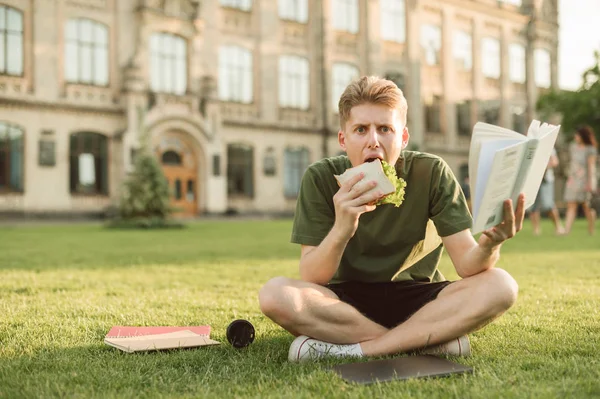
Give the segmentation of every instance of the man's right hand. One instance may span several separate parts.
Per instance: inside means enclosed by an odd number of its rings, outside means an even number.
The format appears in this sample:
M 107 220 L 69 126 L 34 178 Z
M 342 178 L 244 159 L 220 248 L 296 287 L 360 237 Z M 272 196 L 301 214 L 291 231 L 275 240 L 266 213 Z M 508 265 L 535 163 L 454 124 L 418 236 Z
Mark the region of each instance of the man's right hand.
M 361 172 L 341 185 L 340 188 L 333 198 L 335 209 L 335 222 L 332 231 L 334 231 L 340 240 L 347 241 L 354 235 L 357 229 L 360 215 L 366 212 L 370 212 L 376 209 L 376 205 L 374 205 L 383 195 L 382 191 L 375 190 L 371 193 L 369 193 L 378 183 L 374 181 L 363 181 L 364 173 Z

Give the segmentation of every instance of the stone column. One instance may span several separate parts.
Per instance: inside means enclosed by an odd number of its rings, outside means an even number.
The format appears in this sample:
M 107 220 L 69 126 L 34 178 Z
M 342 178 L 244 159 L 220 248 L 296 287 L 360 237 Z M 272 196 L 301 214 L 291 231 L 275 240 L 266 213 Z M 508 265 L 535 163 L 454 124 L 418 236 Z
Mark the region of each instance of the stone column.
M 477 121 L 479 120 L 479 103 L 483 95 L 483 77 L 482 70 L 481 47 L 482 27 L 483 21 L 480 19 L 475 19 L 473 23 L 472 42 L 472 47 L 473 67 L 472 71 L 473 93 L 473 98 L 471 110 L 472 114 L 472 120 Z
M 408 120 L 408 126 L 411 136 L 410 143 L 423 151 L 424 136 L 423 105 L 421 99 L 421 68 L 420 27 L 420 13 L 417 1 L 413 0 L 406 0 L 407 48 L 406 52 L 407 56 L 408 74 L 407 79 L 407 92 L 406 97 L 409 105 Z
M 500 74 L 500 94 L 501 98 L 499 122 L 500 126 L 510 128 L 512 127 L 511 118 L 511 106 L 510 99 L 512 96 L 512 89 L 509 74 L 510 65 L 509 54 L 509 50 L 510 30 L 511 26 L 507 24 L 503 24 L 501 29 L 500 48 L 501 76 Z
M 258 102 L 260 109 L 261 121 L 270 124 L 276 122 L 279 114 L 278 109 L 278 74 L 279 64 L 278 41 L 279 37 L 278 32 L 279 25 L 278 8 L 278 2 L 267 0 L 255 0 L 253 6 L 254 22 L 258 32 L 256 51 L 254 59 L 255 67 L 255 76 L 258 76 L 258 82 L 254 82 L 254 99 Z
M 454 33 L 454 8 L 447 6 L 442 9 L 442 82 L 444 95 L 442 109 L 442 129 L 446 136 L 446 142 L 450 150 L 455 149 L 457 144 L 456 117 L 456 102 L 455 91 L 456 76 L 455 65 L 452 46 Z

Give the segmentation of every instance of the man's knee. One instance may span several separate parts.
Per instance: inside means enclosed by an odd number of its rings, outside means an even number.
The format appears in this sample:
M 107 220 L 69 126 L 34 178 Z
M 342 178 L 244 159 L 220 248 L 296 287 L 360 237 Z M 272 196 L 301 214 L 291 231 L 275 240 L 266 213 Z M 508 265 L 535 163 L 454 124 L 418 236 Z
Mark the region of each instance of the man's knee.
M 259 303 L 261 311 L 268 317 L 272 319 L 282 312 L 282 310 L 284 303 L 284 292 L 291 284 L 291 279 L 284 277 L 275 277 L 268 281 L 259 291 Z
M 514 278 L 509 273 L 502 269 L 497 268 L 493 268 L 485 272 L 488 276 L 487 283 L 485 289 L 490 295 L 491 304 L 498 313 L 501 313 L 513 306 L 516 301 L 518 294 L 518 285 Z

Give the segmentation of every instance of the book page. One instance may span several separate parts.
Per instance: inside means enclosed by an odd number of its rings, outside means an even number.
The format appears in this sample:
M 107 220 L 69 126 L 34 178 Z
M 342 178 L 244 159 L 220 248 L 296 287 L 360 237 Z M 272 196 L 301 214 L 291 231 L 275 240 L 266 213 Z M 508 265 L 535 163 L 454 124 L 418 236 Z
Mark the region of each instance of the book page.
M 478 203 L 477 215 L 474 214 L 474 221 L 472 233 L 475 234 L 494 226 L 501 222 L 503 215 L 503 201 L 511 197 L 518 172 L 522 160 L 526 142 L 519 141 L 511 146 L 497 150 L 494 155 L 489 173 L 486 177 L 480 172 L 478 179 L 482 182 L 476 189 L 484 191 Z M 493 151 L 493 144 L 490 143 L 490 149 L 485 149 L 487 142 L 482 145 L 481 157 L 486 156 L 489 152 Z
M 525 194 L 525 207 L 528 208 L 534 203 L 553 149 L 557 139 L 560 128 L 559 126 L 553 126 L 551 129 L 547 129 L 539 138 L 539 142 L 531 163 L 529 171 L 525 178 L 520 191 Z
M 473 203 L 473 218 L 476 219 L 478 215 L 481 203 L 485 193 L 485 189 L 490 180 L 490 176 L 492 172 L 492 167 L 495 161 L 496 153 L 499 150 L 505 148 L 510 147 L 523 142 L 520 140 L 495 140 L 482 143 L 479 152 L 479 164 L 473 171 L 478 181 L 473 182 L 474 185 L 472 189 Z
M 481 154 L 481 147 L 483 143 L 489 142 L 498 143 L 494 145 L 496 149 L 503 148 L 507 146 L 512 145 L 518 142 L 527 140 L 527 137 L 521 134 L 505 128 L 481 122 L 477 122 L 474 127 L 470 145 L 468 163 L 468 174 L 470 182 L 471 193 L 477 193 L 477 182 L 479 178 L 480 167 L 486 167 L 479 162 L 488 162 L 491 164 L 493 154 L 486 153 L 483 157 Z M 477 208 L 476 204 L 478 200 L 474 200 L 474 205 L 473 209 Z M 505 141 L 505 144 L 500 144 Z

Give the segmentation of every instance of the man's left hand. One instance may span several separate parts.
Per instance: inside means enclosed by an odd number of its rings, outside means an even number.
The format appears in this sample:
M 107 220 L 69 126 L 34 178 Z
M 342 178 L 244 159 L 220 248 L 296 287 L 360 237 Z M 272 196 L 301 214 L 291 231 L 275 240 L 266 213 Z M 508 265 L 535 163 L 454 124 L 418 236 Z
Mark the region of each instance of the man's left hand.
M 522 229 L 525 211 L 525 196 L 522 192 L 518 197 L 516 211 L 513 210 L 512 200 L 510 199 L 504 201 L 504 217 L 501 223 L 490 229 L 483 231 L 479 241 L 480 246 L 492 249 L 503 243 L 505 241 L 515 236 L 516 233 Z

